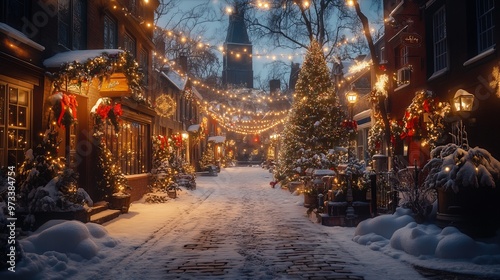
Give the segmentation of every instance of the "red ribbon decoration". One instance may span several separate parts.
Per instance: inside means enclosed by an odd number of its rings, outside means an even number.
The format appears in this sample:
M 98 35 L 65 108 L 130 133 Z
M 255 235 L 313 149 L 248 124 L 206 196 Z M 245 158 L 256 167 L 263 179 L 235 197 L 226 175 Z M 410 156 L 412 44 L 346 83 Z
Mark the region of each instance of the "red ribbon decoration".
M 74 95 L 68 95 L 62 92 L 61 91 L 61 96 L 62 96 L 60 101 L 61 111 L 57 121 L 57 125 L 61 126 L 63 117 L 67 113 L 71 113 L 67 111 L 71 109 L 71 111 L 75 120 L 77 119 L 77 113 L 76 108 L 78 104 Z

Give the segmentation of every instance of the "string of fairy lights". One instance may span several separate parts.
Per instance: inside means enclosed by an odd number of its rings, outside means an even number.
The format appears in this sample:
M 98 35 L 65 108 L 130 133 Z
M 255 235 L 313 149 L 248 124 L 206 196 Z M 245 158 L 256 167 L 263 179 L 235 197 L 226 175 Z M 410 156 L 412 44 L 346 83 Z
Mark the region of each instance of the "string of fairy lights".
M 208 114 L 227 130 L 244 134 L 257 134 L 271 129 L 284 122 L 288 114 L 289 109 L 276 110 L 267 108 L 267 111 L 259 110 L 250 110 L 237 107 L 233 104 L 218 103 L 216 107 L 208 101 L 197 101 L 198 105 Z M 191 46 L 199 50 L 215 50 L 220 52 L 224 56 L 230 55 L 239 58 L 246 56 L 250 58 L 263 59 L 271 61 L 282 60 L 292 61 L 295 59 L 302 59 L 306 53 L 305 51 L 290 53 L 271 53 L 266 50 L 254 50 L 256 53 L 242 51 L 240 52 L 232 51 L 228 52 L 221 43 L 220 47 L 215 47 L 200 36 L 194 39 L 181 32 L 160 28 L 129 11 L 126 6 L 121 5 L 118 1 L 110 0 L 112 10 L 121 10 L 125 16 L 134 18 L 137 23 L 143 25 L 146 29 L 153 28 L 157 31 L 162 32 L 167 37 L 187 46 Z M 222 90 L 206 84 L 197 79 L 190 77 L 185 73 L 183 73 L 175 62 L 166 56 L 161 55 L 157 52 L 153 52 L 153 56 L 155 60 L 169 66 L 170 69 L 176 72 L 182 77 L 186 77 L 191 81 L 194 86 L 201 88 L 224 100 L 230 100 L 237 101 L 243 105 L 247 103 L 261 105 L 271 104 L 284 101 L 291 103 L 290 97 L 285 95 L 272 95 L 261 94 L 257 96 L 251 93 L 245 94 L 244 89 L 232 89 Z M 332 48 L 338 48 L 360 39 L 361 36 L 353 36 L 352 38 L 344 40 L 335 44 Z M 257 1 L 255 4 L 258 9 L 268 9 L 269 5 L 267 1 Z M 302 4 L 304 8 L 308 7 L 310 1 L 303 1 Z M 326 46 L 323 48 L 325 53 L 329 51 L 330 47 Z M 142 0 L 145 4 L 149 4 L 149 0 Z

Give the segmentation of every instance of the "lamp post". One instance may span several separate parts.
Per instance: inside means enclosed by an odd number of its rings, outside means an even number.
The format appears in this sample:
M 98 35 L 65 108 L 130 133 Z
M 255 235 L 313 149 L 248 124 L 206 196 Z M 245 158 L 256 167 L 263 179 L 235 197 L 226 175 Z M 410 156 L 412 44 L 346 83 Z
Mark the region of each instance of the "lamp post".
M 351 145 L 351 141 L 349 138 L 348 147 L 348 153 L 347 151 L 348 163 L 347 170 L 348 174 L 346 174 L 348 177 L 347 188 L 347 197 L 348 207 L 346 211 L 346 217 L 347 221 L 352 221 L 355 217 L 354 209 L 352 205 L 353 201 L 352 186 L 352 174 Z M 346 93 L 346 99 L 348 103 L 349 109 L 349 121 L 352 122 L 353 120 L 353 108 L 355 103 L 357 102 L 358 96 L 357 92 L 354 91 L 354 87 L 352 87 L 350 91 Z
M 186 132 L 182 132 L 181 136 L 183 141 L 184 142 L 186 143 L 185 150 L 184 159 L 190 163 L 189 156 L 190 158 L 189 151 L 190 146 L 189 143 L 189 134 Z
M 455 94 L 453 100 L 453 106 L 456 112 L 460 114 L 462 111 L 467 113 L 472 111 L 475 96 L 474 95 L 460 88 Z M 462 120 L 462 116 L 459 116 L 460 119 L 457 126 L 456 144 L 462 147 L 464 150 L 468 150 L 469 148 L 466 130 Z

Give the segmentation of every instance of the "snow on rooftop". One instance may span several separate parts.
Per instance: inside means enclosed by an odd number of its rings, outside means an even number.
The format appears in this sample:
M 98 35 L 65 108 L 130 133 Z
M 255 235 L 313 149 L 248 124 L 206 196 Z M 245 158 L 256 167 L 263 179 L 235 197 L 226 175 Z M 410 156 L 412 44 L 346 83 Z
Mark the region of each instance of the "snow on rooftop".
M 190 125 L 187 130 L 189 132 L 197 132 L 200 128 L 200 124 L 192 124 L 194 125 Z
M 186 78 L 188 77 L 183 77 L 175 71 L 170 70 L 168 71 L 161 71 L 162 75 L 166 78 L 175 86 L 180 90 L 184 90 L 188 79 Z
M 4 23 L 0 22 L 0 31 L 8 36 L 17 40 L 38 50 L 41 51 L 45 50 L 45 47 L 39 44 L 28 38 L 25 34 L 18 30 Z
M 226 139 L 225 136 L 212 136 L 208 138 L 209 143 L 211 141 L 212 141 L 216 143 L 223 143 L 225 140 Z
M 83 63 L 90 59 L 101 56 L 104 52 L 111 55 L 114 55 L 119 53 L 124 52 L 124 50 L 118 49 L 94 49 L 90 50 L 77 50 L 58 53 L 55 55 L 43 61 L 44 66 L 50 68 L 54 68 L 59 67 L 64 64 L 75 61 L 76 62 Z

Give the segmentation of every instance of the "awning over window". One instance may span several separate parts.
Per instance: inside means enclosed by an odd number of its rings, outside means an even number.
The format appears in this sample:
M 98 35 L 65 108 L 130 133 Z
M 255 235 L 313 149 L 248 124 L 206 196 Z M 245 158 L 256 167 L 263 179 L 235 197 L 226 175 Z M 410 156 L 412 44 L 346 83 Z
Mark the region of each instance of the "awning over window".
M 211 142 L 220 143 L 224 143 L 225 139 L 226 139 L 225 136 L 212 136 L 208 138 L 208 141 Z
M 200 124 L 192 124 L 194 125 L 190 125 L 187 130 L 189 132 L 198 132 L 200 128 Z

